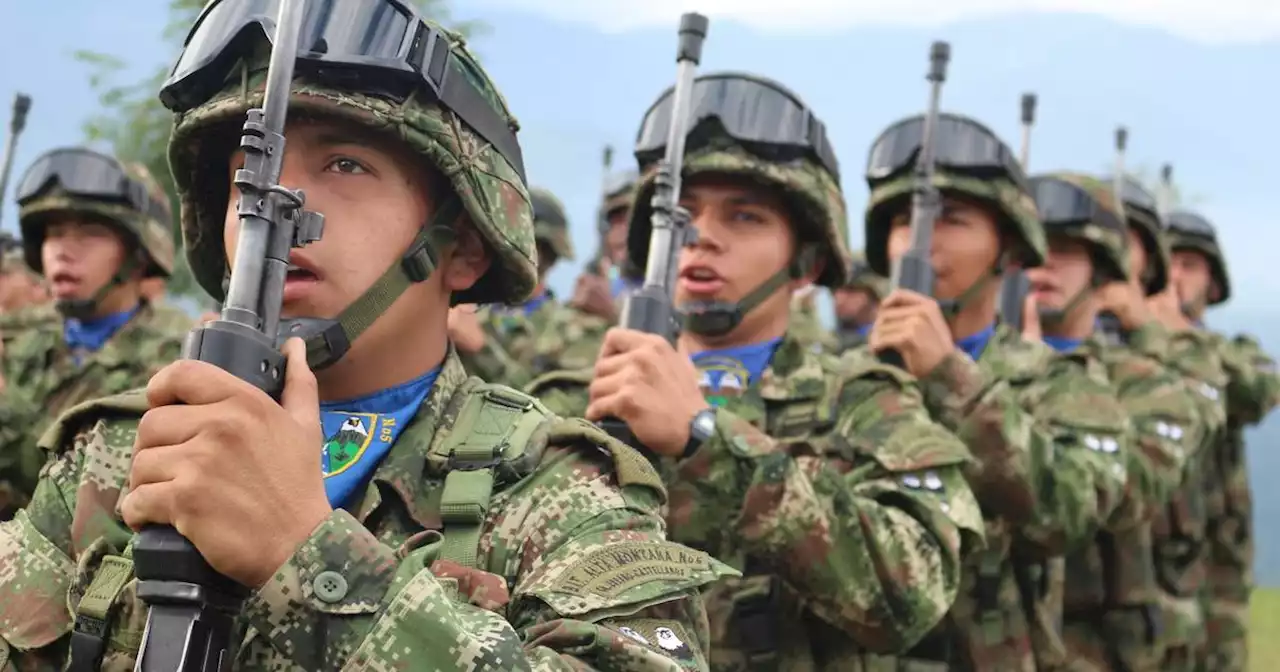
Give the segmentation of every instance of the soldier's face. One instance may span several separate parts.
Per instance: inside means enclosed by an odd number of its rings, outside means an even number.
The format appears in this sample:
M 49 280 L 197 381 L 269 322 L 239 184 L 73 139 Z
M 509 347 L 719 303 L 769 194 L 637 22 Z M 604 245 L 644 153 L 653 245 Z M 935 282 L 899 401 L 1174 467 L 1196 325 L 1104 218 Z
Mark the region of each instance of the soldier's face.
M 738 301 L 788 265 L 795 250 L 795 243 L 787 210 L 779 195 L 729 178 L 703 178 L 684 183 L 680 205 L 688 209 L 699 236 L 698 243 L 683 249 L 680 257 L 679 278 L 675 293 L 677 304 L 692 301 Z M 789 314 L 789 296 L 807 281 L 795 281 L 786 285 L 746 316 Z
M 24 270 L 0 273 L 0 313 L 14 311 L 27 306 L 42 303 L 48 298 L 48 293 L 39 280 Z
M 1185 304 L 1203 307 L 1205 301 L 1211 301 L 1217 298 L 1218 289 L 1213 282 L 1211 268 L 1206 257 L 1198 251 L 1183 249 L 1172 252 L 1170 275 L 1180 302 Z
M 995 268 L 1001 249 L 1000 230 L 995 216 L 983 206 L 952 198 L 945 198 L 942 214 L 935 223 L 931 259 L 936 275 L 935 294 L 938 299 L 955 299 Z M 909 210 L 905 210 L 892 217 L 887 253 L 892 261 L 900 257 L 909 249 L 911 240 Z
M 44 275 L 47 280 L 52 297 L 59 300 L 90 300 L 100 289 L 108 284 L 126 258 L 127 250 L 123 240 L 111 227 L 96 221 L 73 215 L 68 215 L 51 220 L 47 225 L 41 251 Z
M 291 116 L 280 184 L 306 192 L 306 208 L 325 215 L 322 239 L 291 252 L 291 263 L 284 290 L 282 314 L 287 317 L 334 317 L 359 298 L 408 248 L 420 229 L 432 219 L 437 190 L 443 191 L 422 157 L 400 144 L 345 121 Z M 367 331 L 368 340 L 379 341 L 378 332 L 393 333 L 423 322 L 422 315 L 438 314 L 441 327 L 445 322 L 449 293 L 471 286 L 488 265 L 488 256 L 472 226 L 458 226 L 458 244 L 443 251 L 439 268 L 424 282 L 413 284 Z M 239 224 L 235 204 L 240 192 L 232 185 L 225 222 L 224 243 L 229 260 L 233 262 Z M 239 152 L 231 157 L 230 173 L 244 165 Z
M 1049 253 L 1043 266 L 1027 269 L 1026 273 L 1038 306 L 1052 310 L 1061 310 L 1081 292 L 1089 288 L 1093 273 L 1093 266 L 1088 247 L 1079 240 L 1052 235 L 1049 239 Z
M 834 307 L 837 318 L 843 321 L 853 321 L 859 324 L 869 324 L 874 321 L 879 302 L 870 291 L 860 287 L 855 288 L 841 288 L 833 291 L 833 299 Z
M 607 215 L 608 227 L 605 238 L 605 246 L 610 259 L 615 265 L 623 263 L 626 258 L 626 250 L 629 215 L 629 211 L 624 208 L 616 208 Z

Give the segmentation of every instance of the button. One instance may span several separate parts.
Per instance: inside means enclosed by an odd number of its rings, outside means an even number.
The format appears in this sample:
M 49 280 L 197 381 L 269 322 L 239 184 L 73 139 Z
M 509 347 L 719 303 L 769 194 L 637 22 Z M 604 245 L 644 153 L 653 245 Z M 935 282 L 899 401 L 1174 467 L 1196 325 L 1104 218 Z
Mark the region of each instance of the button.
M 313 581 L 312 585 L 316 596 L 323 601 L 330 603 L 337 603 L 346 596 L 348 589 L 348 583 L 342 575 L 335 571 L 327 570 L 318 574 Z

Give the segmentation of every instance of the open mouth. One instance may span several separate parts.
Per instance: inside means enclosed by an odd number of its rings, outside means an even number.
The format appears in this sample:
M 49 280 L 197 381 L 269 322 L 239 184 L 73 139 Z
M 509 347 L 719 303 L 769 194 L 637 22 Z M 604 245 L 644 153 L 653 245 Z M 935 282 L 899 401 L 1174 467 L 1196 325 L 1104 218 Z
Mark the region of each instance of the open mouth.
M 75 291 L 81 285 L 81 278 L 77 275 L 62 271 L 52 273 L 49 277 L 49 283 L 52 290 L 55 295 L 65 296 Z
M 318 280 L 318 275 L 311 270 L 291 263 L 287 268 L 286 281 L 311 281 Z
M 682 288 L 691 294 L 703 294 L 707 295 L 714 294 L 721 290 L 725 284 L 725 279 L 710 267 L 697 265 L 690 265 L 681 270 L 679 278 Z

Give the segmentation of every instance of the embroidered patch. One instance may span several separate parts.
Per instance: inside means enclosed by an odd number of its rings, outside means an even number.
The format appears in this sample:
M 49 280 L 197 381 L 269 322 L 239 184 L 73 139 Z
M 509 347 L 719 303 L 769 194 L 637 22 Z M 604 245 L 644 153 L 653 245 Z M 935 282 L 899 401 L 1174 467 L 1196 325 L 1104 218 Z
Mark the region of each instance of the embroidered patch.
M 699 657 L 696 652 L 693 638 L 679 622 L 655 619 L 628 619 L 623 621 L 626 625 L 617 628 L 620 632 L 677 661 L 684 662 L 696 662 Z
M 603 596 L 613 596 L 621 594 L 633 587 L 657 580 L 674 581 L 685 581 L 710 568 L 709 556 L 680 545 L 662 542 L 622 542 L 608 545 L 592 552 L 580 560 L 554 581 L 550 588 L 557 591 L 581 594 L 592 593 Z

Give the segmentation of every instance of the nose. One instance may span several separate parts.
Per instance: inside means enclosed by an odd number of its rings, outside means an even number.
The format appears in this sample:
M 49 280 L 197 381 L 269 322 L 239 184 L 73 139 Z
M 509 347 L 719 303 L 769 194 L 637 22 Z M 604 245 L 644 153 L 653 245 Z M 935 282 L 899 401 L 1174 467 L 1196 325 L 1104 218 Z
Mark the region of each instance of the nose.
M 709 208 L 704 208 L 692 215 L 690 225 L 691 229 L 689 238 L 686 246 L 709 249 L 720 249 L 721 245 L 718 234 L 721 228 L 713 210 Z

